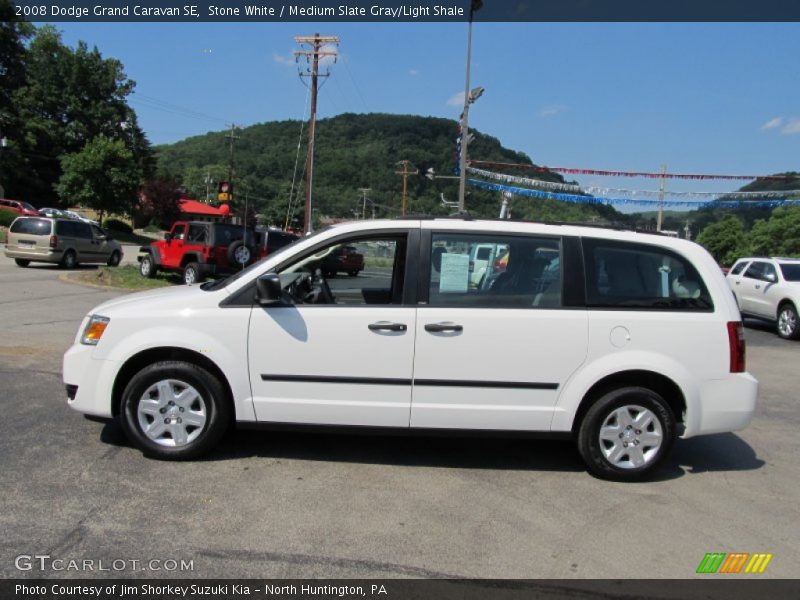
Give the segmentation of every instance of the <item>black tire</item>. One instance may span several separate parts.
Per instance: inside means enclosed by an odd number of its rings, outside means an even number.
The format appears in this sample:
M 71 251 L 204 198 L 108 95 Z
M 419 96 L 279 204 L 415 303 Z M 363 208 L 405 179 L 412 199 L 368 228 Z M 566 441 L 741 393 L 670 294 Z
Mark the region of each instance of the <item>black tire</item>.
M 594 402 L 582 419 L 578 432 L 578 449 L 590 472 L 600 478 L 619 481 L 635 481 L 650 476 L 668 454 L 676 436 L 676 419 L 668 403 L 657 393 L 649 389 L 641 387 L 625 387 L 607 393 Z M 633 427 L 617 423 L 620 427 L 619 439 L 629 435 L 631 448 L 642 448 L 638 451 L 643 455 L 647 452 L 644 464 L 640 466 L 631 466 L 633 459 L 624 448 L 619 448 L 622 452 L 616 464 L 606 457 L 605 452 L 610 452 L 620 444 L 627 446 L 628 441 L 600 441 L 600 429 L 610 418 L 613 422 L 615 411 L 630 406 L 629 414 L 644 414 L 636 411 L 635 407 L 645 408 L 655 419 L 661 431 L 661 440 L 658 447 L 647 446 L 647 441 L 657 434 L 656 424 L 648 425 L 645 432 L 635 429 L 635 420 Z M 621 461 L 626 455 L 629 460 Z M 643 433 L 642 437 L 643 443 L 638 437 Z M 618 466 L 627 463 L 626 467 Z
M 115 267 L 119 265 L 121 260 L 121 256 L 120 251 L 114 250 L 110 256 L 107 262 L 107 266 Z
M 200 268 L 198 262 L 189 262 L 183 267 L 182 276 L 183 283 L 189 285 L 202 282 L 204 278 L 201 274 Z
M 77 255 L 73 250 L 67 250 L 64 254 L 60 263 L 60 267 L 67 269 L 73 269 L 78 266 Z
M 235 266 L 240 267 L 245 266 L 251 263 L 256 253 L 252 247 L 246 245 L 243 239 L 232 242 L 228 249 L 227 256 L 229 264 Z M 237 257 L 237 253 L 241 254 Z
M 16 265 L 24 268 L 29 266 L 31 260 L 25 259 L 16 258 L 15 261 Z
M 139 271 L 142 276 L 150 279 L 155 278 L 158 270 L 152 257 L 150 254 L 146 254 L 141 258 Z
M 360 271 L 358 270 L 353 270 L 348 273 L 351 277 L 357 277 Z
M 184 460 L 196 458 L 211 450 L 220 440 L 228 428 L 231 417 L 231 412 L 227 394 L 224 386 L 216 377 L 203 368 L 191 363 L 182 361 L 162 361 L 147 366 L 131 378 L 124 390 L 120 408 L 120 418 L 122 427 L 130 441 L 147 456 L 167 460 Z M 205 411 L 205 423 L 196 429 L 200 432 L 194 438 L 179 446 L 170 446 L 167 436 L 172 434 L 166 432 L 159 442 L 145 434 L 140 418 L 139 407 L 145 393 L 159 382 L 168 381 L 193 387 L 197 391 Z M 152 421 L 161 420 L 160 408 L 158 415 Z M 181 387 L 169 385 L 172 390 Z M 178 415 L 187 415 L 182 410 Z
M 797 340 L 800 336 L 800 321 L 798 321 L 798 315 L 797 310 L 791 302 L 786 302 L 779 307 L 778 314 L 778 318 L 776 324 L 776 330 L 779 336 L 788 340 Z

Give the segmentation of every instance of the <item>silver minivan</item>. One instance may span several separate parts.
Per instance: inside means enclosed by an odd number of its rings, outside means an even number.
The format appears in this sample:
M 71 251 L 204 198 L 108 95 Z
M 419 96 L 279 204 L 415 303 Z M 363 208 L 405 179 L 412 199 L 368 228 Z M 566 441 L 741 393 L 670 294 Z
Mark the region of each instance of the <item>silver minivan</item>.
M 110 266 L 118 266 L 123 256 L 121 245 L 100 227 L 83 222 L 64 218 L 30 217 L 19 217 L 12 223 L 8 233 L 5 254 L 8 258 L 14 258 L 17 266 L 26 267 L 32 262 L 43 262 L 56 263 L 67 269 L 75 268 L 79 263 L 104 263 Z

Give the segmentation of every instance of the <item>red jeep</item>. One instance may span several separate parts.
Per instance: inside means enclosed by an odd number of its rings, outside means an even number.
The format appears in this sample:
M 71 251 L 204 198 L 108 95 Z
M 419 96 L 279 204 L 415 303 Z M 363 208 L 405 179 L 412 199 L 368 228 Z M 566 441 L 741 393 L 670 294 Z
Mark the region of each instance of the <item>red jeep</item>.
M 250 263 L 295 240 L 297 236 L 278 231 L 257 232 L 239 225 L 195 221 L 189 222 L 179 221 L 174 223 L 170 232 L 165 235 L 165 239 L 153 242 L 148 246 L 140 247 L 140 275 L 149 278 L 155 277 L 158 270 L 181 271 L 184 284 L 198 283 L 208 276 L 230 274 L 240 270 Z

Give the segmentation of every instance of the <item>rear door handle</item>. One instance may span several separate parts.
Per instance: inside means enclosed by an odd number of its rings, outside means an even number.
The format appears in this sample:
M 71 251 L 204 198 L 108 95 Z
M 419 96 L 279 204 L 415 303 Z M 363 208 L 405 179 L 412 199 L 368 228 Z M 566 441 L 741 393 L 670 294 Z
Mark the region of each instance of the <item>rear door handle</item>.
M 429 332 L 446 332 L 448 331 L 459 332 L 463 331 L 463 326 L 458 324 L 450 323 L 433 323 L 424 325 L 424 329 Z
M 407 324 L 387 322 L 382 321 L 374 323 L 368 325 L 368 329 L 372 331 L 392 331 L 403 332 L 407 330 Z

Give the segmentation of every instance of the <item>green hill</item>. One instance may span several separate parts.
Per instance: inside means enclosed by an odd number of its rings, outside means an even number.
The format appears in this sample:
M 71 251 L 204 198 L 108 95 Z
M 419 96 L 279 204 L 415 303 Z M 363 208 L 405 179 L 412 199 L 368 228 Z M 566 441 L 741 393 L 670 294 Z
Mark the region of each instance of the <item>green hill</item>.
M 395 173 L 398 161 L 409 159 L 421 173 L 408 179 L 409 213 L 447 214 L 452 211 L 441 204 L 440 193 L 449 201 L 457 200 L 457 181 L 444 179 L 432 181 L 423 176 L 427 168 L 434 168 L 438 175 L 452 175 L 457 131 L 457 121 L 442 118 L 381 114 L 344 114 L 317 122 L 316 151 L 313 198 L 318 215 L 351 218 L 362 206 L 360 188 L 371 188 L 368 197 L 375 203 L 377 217 L 394 216 L 400 214 L 402 178 Z M 295 216 L 302 218 L 304 160 L 306 151 L 305 130 L 300 138 L 300 121 L 281 121 L 254 125 L 237 131 L 234 184 L 238 203 L 242 203 L 246 193 L 251 204 L 271 222 L 282 224 L 286 214 L 296 159 L 298 140 L 301 139 L 296 188 L 299 193 Z M 156 148 L 160 175 L 178 178 L 193 197 L 205 198 L 207 174 L 215 181 L 227 179 L 229 154 L 227 131 L 213 132 Z M 571 204 L 550 200 L 515 198 L 512 202 L 512 216 L 551 221 L 624 222 L 626 217 L 610 207 Z M 470 146 L 470 156 L 477 159 L 510 162 L 532 162 L 527 155 L 503 147 L 496 138 L 474 131 L 475 139 Z M 500 193 L 468 189 L 467 209 L 478 216 L 497 217 L 501 202 Z M 544 179 L 560 182 L 564 179 L 556 174 L 545 174 Z M 372 212 L 368 203 L 367 214 Z

